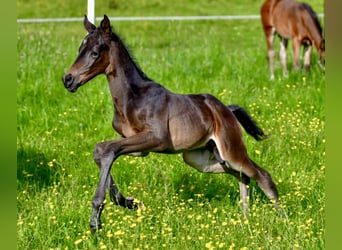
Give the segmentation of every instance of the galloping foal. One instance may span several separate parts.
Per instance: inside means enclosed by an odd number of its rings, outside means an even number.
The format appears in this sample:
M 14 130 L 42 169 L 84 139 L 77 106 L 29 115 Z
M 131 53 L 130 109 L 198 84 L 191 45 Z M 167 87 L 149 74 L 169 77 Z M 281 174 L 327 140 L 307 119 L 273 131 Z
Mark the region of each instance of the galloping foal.
M 124 207 L 133 208 L 135 204 L 133 198 L 125 198 L 118 189 L 110 172 L 113 163 L 120 155 L 137 155 L 146 156 L 149 152 L 168 153 L 183 153 L 183 159 L 188 164 L 201 172 L 216 173 L 228 173 L 238 178 L 240 189 L 240 194 L 244 211 L 247 215 L 250 178 L 254 179 L 269 198 L 278 201 L 278 194 L 276 186 L 268 172 L 259 166 L 248 157 L 238 120 L 241 122 L 242 126 L 257 139 L 261 138 L 264 134 L 242 108 L 238 106 L 226 106 L 210 94 L 186 95 L 175 94 L 148 78 L 135 62 L 119 37 L 112 29 L 109 18 L 105 15 L 98 28 L 84 17 L 84 26 L 88 33 L 80 46 L 78 55 L 74 63 L 62 79 L 66 89 L 73 92 L 99 74 L 106 74 L 114 106 L 113 128 L 120 134 L 121 138 L 97 144 L 94 151 L 94 159 L 100 169 L 100 177 L 97 190 L 93 198 L 90 226 L 93 231 L 101 227 L 101 215 L 107 187 L 109 189 L 110 197 L 113 202 Z

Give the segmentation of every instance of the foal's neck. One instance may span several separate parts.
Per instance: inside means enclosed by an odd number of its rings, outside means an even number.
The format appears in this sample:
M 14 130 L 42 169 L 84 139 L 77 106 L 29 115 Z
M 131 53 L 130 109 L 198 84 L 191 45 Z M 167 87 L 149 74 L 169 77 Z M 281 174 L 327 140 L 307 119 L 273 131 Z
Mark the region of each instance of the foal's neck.
M 109 67 L 110 71 L 106 73 L 109 84 L 110 90 L 115 105 L 125 105 L 128 99 L 132 97 L 133 93 L 132 85 L 136 86 L 145 81 L 149 80 L 149 79 L 138 66 L 134 61 L 130 55 L 128 51 L 121 41 L 112 41 L 111 48 L 109 52 L 110 63 Z

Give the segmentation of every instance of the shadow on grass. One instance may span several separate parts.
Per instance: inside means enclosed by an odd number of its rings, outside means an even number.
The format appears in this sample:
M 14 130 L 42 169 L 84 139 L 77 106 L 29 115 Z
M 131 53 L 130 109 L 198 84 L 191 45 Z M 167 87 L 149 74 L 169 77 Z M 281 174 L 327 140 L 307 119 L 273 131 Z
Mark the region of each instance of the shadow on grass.
M 59 177 L 58 171 L 56 171 L 56 166 L 50 161 L 51 159 L 44 154 L 36 151 L 36 150 L 29 148 L 17 148 L 17 173 L 18 187 L 27 184 L 31 186 L 35 186 L 37 188 L 41 188 L 45 186 L 51 185 L 53 183 L 58 181 Z
M 188 173 L 179 177 L 179 178 L 175 183 L 175 191 L 179 194 L 180 198 L 185 200 L 190 199 L 196 199 L 200 198 L 208 201 L 229 201 L 229 203 L 233 204 L 238 202 L 240 198 L 239 187 L 237 180 L 233 177 L 229 175 L 222 175 L 223 178 L 218 177 L 218 175 L 212 174 L 188 174 Z M 251 181 L 250 185 L 251 203 L 256 196 L 264 202 L 268 202 L 268 198 L 264 194 L 262 190 L 258 187 L 255 181 Z

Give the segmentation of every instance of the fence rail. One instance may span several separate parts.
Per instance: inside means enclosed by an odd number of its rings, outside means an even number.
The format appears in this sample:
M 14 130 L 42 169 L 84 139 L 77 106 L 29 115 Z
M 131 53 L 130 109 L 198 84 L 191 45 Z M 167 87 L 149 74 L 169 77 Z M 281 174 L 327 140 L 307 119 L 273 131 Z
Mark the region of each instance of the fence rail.
M 110 21 L 176 21 L 197 20 L 225 20 L 248 19 L 259 19 L 261 15 L 215 15 L 213 16 L 156 16 L 134 17 L 110 17 Z M 58 22 L 76 22 L 83 21 L 83 18 L 78 18 L 71 17 L 69 18 L 37 18 L 17 19 L 17 23 L 37 23 Z M 95 20 L 102 20 L 102 17 L 96 17 Z M 318 14 L 318 16 L 323 17 L 325 14 Z

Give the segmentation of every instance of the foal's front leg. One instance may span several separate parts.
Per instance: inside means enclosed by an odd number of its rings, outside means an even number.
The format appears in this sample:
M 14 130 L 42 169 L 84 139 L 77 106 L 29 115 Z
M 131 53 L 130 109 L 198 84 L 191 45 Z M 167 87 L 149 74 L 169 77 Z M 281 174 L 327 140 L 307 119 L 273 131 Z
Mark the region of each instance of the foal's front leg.
M 288 76 L 287 61 L 287 50 L 288 40 L 282 37 L 280 37 L 281 41 L 280 42 L 280 48 L 279 55 L 283 70 L 283 76 L 286 77 Z
M 135 208 L 134 200 L 132 197 L 126 198 L 124 197 L 117 187 L 111 175 L 109 173 L 109 182 L 108 186 L 110 194 L 110 198 L 112 202 L 113 202 L 117 205 L 119 205 L 123 207 L 128 207 L 126 208 L 131 209 Z
M 125 198 L 121 193 L 115 183 L 111 174 L 109 172 L 109 175 L 106 183 L 107 189 L 108 189 L 110 193 L 110 197 L 111 201 L 117 205 L 119 205 L 131 209 L 134 207 L 132 198 Z M 100 161 L 95 162 L 97 163 L 101 172 L 101 166 Z
M 304 68 L 306 72 L 308 72 L 310 68 L 310 62 L 312 49 L 312 45 L 310 44 L 305 44 L 304 47 Z
M 100 219 L 104 206 L 103 202 L 105 198 L 106 191 L 106 187 L 114 182 L 110 174 L 110 170 L 113 163 L 115 159 L 114 152 L 109 153 L 104 158 L 98 151 L 98 145 L 94 152 L 94 159 L 100 169 L 100 178 L 98 183 L 98 187 L 92 201 L 92 211 L 90 221 L 90 227 L 93 232 L 102 227 L 101 221 Z M 120 197 L 119 192 L 116 187 L 116 196 Z
M 145 132 L 127 138 L 123 138 L 112 141 L 100 143 L 96 145 L 94 152 L 94 160 L 100 168 L 100 177 L 97 189 L 93 198 L 92 205 L 92 211 L 90 221 L 90 227 L 93 232 L 100 228 L 101 228 L 101 215 L 104 205 L 103 203 L 106 195 L 106 188 L 109 187 L 111 200 L 117 204 L 129 208 L 134 208 L 134 202 L 132 198 L 126 199 L 119 191 L 115 184 L 110 172 L 113 163 L 120 155 L 127 154 L 125 155 L 138 152 L 161 151 L 167 147 L 165 143 L 167 140 L 156 138 L 153 133 Z

